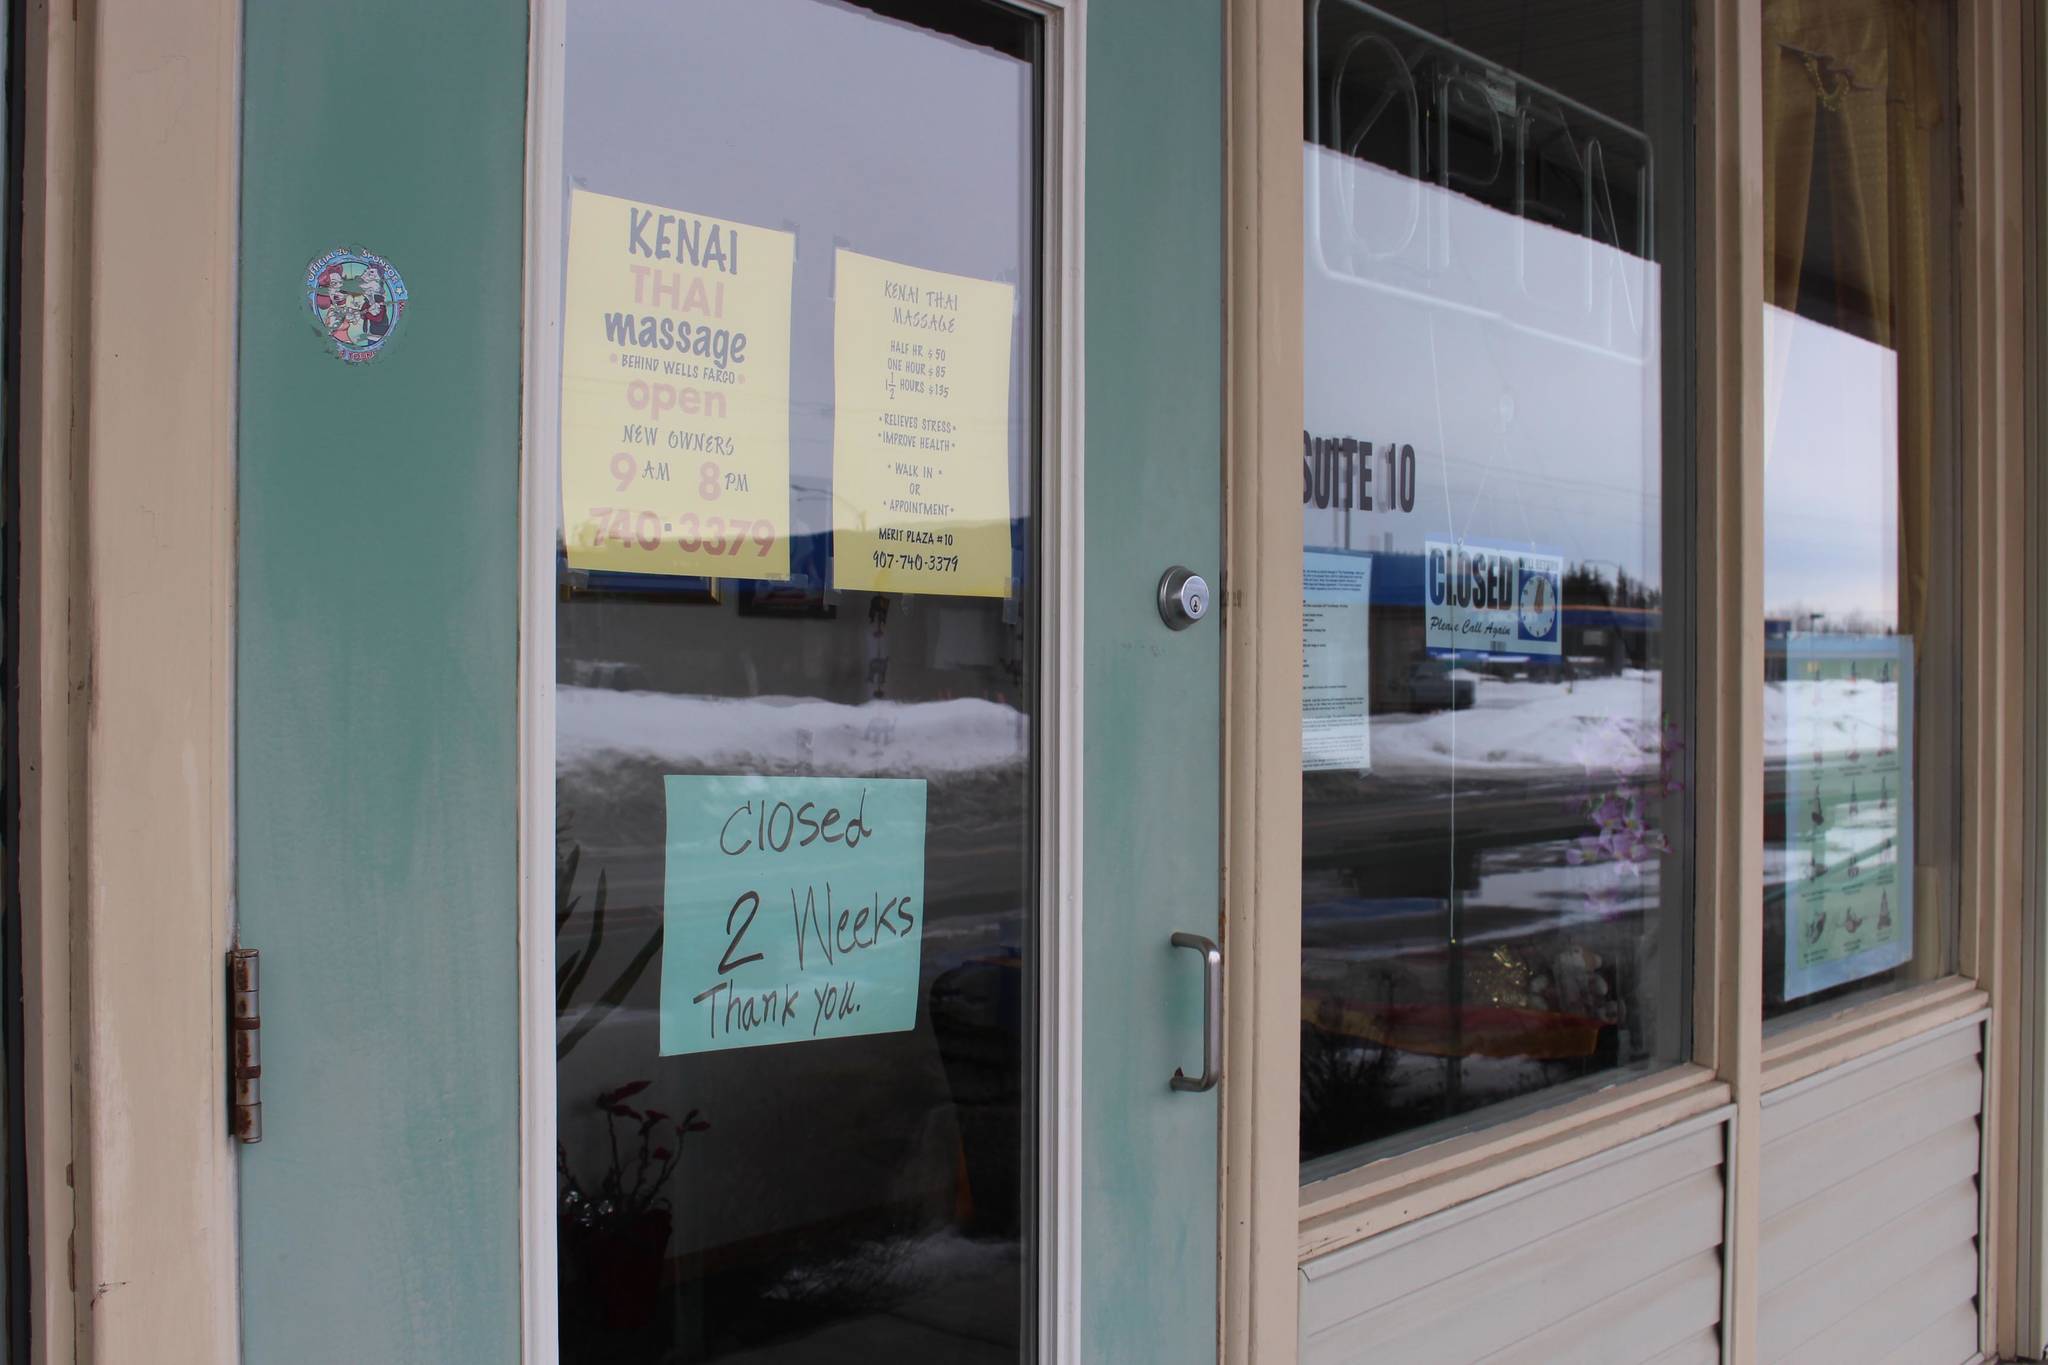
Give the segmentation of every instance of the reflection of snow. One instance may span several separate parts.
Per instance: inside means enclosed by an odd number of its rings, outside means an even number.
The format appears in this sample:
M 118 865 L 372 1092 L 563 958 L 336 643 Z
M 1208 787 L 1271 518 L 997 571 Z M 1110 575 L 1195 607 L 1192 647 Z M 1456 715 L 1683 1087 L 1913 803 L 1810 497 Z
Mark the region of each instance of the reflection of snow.
M 1561 935 L 1608 953 L 1625 953 L 1662 904 L 1661 864 L 1566 866 L 1562 858 L 1567 841 L 1554 840 L 1489 852 L 1480 859 L 1478 884 L 1461 895 L 1457 940 L 1466 947 L 1525 942 L 1538 935 Z M 1426 898 L 1376 899 L 1355 894 L 1351 887 L 1304 875 L 1304 924 L 1311 958 L 1320 963 L 1363 963 L 1401 959 L 1423 945 L 1433 952 L 1448 932 L 1448 902 Z
M 1625 915 L 1648 916 L 1660 905 L 1660 864 L 1601 863 L 1572 866 L 1563 864 L 1564 841 L 1523 846 L 1512 858 L 1497 855 L 1483 862 L 1479 886 L 1463 895 L 1463 904 L 1493 910 L 1516 910 L 1544 917 L 1547 929 L 1597 924 Z M 1461 927 L 1461 941 L 1510 940 L 1529 933 L 1529 921 L 1513 921 L 1494 931 L 1467 920 Z
M 1878 749 L 1898 745 L 1899 709 L 1898 683 L 1838 678 L 1769 683 L 1765 689 L 1765 727 L 1767 757 L 1783 762 L 1790 747 L 1793 759 L 1810 759 L 1816 751 L 1834 759 L 1855 751 L 1869 759 Z M 1798 737 L 1790 734 L 1793 706 L 1806 726 Z
M 618 755 L 655 760 L 666 767 L 688 771 L 795 772 L 878 776 L 902 773 L 928 776 L 1014 767 L 1026 761 L 1029 745 L 1028 720 L 1012 706 L 973 698 L 910 703 L 881 700 L 852 704 L 786 697 L 730 698 L 615 691 L 564 685 L 557 689 L 557 750 L 564 772 Z
M 1633 669 L 1619 676 L 1577 680 L 1571 683 L 1483 679 L 1476 684 L 1474 707 L 1463 711 L 1443 711 L 1417 717 L 1388 714 L 1374 715 L 1373 758 L 1376 772 L 1452 767 L 1497 772 L 1521 770 L 1616 771 L 1655 770 L 1660 760 L 1661 673 Z
M 838 1259 L 800 1262 L 787 1268 L 780 1281 L 766 1290 L 764 1297 L 785 1302 L 834 1295 L 856 1287 L 870 1297 L 884 1288 L 897 1294 L 931 1288 L 964 1276 L 999 1278 L 1012 1271 L 1018 1262 L 1018 1244 L 1005 1240 L 973 1240 L 949 1228 L 932 1232 L 861 1244 L 854 1255 Z
M 1657 768 L 1661 709 L 1661 673 L 1632 669 L 1619 676 L 1562 682 L 1478 680 L 1471 709 L 1418 715 L 1374 714 L 1373 765 L 1377 772 L 1448 768 L 1494 772 L 1549 770 L 1626 772 Z M 1799 738 L 1802 759 L 1815 747 L 1834 757 L 1860 747 L 1866 752 L 1897 741 L 1897 684 L 1842 679 L 1799 682 L 1801 716 L 1822 718 L 1824 733 Z M 1765 689 L 1766 756 L 1781 766 L 1788 750 L 1788 683 L 1769 683 Z

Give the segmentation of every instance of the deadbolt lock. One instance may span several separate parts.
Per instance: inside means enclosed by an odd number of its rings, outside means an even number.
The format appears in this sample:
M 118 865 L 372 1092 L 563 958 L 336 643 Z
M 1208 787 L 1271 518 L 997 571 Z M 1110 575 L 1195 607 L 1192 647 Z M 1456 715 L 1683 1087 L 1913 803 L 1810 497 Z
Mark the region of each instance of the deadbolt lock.
M 1161 617 L 1165 624 L 1176 631 L 1184 629 L 1205 617 L 1209 610 L 1212 596 L 1209 586 L 1203 577 L 1182 566 L 1174 566 L 1163 575 L 1158 587 L 1158 604 Z

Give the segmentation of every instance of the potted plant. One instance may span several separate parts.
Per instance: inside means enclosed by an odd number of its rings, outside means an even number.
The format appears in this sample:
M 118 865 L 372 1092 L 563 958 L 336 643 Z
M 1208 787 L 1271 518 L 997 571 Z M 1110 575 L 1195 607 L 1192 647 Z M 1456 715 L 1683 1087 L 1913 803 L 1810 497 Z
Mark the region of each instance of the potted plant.
M 638 1334 L 650 1324 L 660 1300 L 661 1275 L 673 1226 L 672 1208 L 666 1190 L 688 1134 L 705 1132 L 711 1126 L 693 1109 L 679 1119 L 653 1108 L 637 1109 L 630 1101 L 651 1084 L 640 1079 L 599 1094 L 593 1102 L 606 1117 L 609 1161 L 594 1183 L 583 1181 L 571 1167 L 566 1147 L 558 1143 L 559 1202 L 558 1219 L 563 1314 L 607 1335 Z

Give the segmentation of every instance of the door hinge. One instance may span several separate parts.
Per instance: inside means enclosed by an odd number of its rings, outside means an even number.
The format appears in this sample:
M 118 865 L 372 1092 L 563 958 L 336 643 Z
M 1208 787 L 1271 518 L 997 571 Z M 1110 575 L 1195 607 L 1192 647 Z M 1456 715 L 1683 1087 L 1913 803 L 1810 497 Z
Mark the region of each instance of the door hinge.
M 230 1134 L 245 1145 L 260 1142 L 262 1135 L 260 1031 L 261 1025 L 258 982 L 259 952 L 253 948 L 237 947 L 228 953 L 231 1084 Z

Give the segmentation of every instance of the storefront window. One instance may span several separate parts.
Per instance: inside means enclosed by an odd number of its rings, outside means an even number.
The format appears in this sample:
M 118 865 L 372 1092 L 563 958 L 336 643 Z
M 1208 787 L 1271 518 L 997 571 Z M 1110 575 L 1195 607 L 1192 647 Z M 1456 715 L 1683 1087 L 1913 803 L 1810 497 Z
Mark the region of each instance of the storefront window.
M 1682 1058 L 1688 1042 L 1690 631 L 1686 473 L 1690 466 L 1690 15 L 1685 4 L 1619 0 L 1579 7 L 1568 25 L 1536 8 L 1463 0 L 1316 0 L 1308 7 L 1306 76 L 1303 784 L 1304 856 L 1301 1136 L 1305 1180 Z
M 1845 1003 L 1952 971 L 1957 892 L 1958 499 L 1952 251 L 1956 172 L 1949 8 L 1927 0 L 1767 0 L 1764 6 L 1765 218 L 1765 978 L 1767 1019 Z

